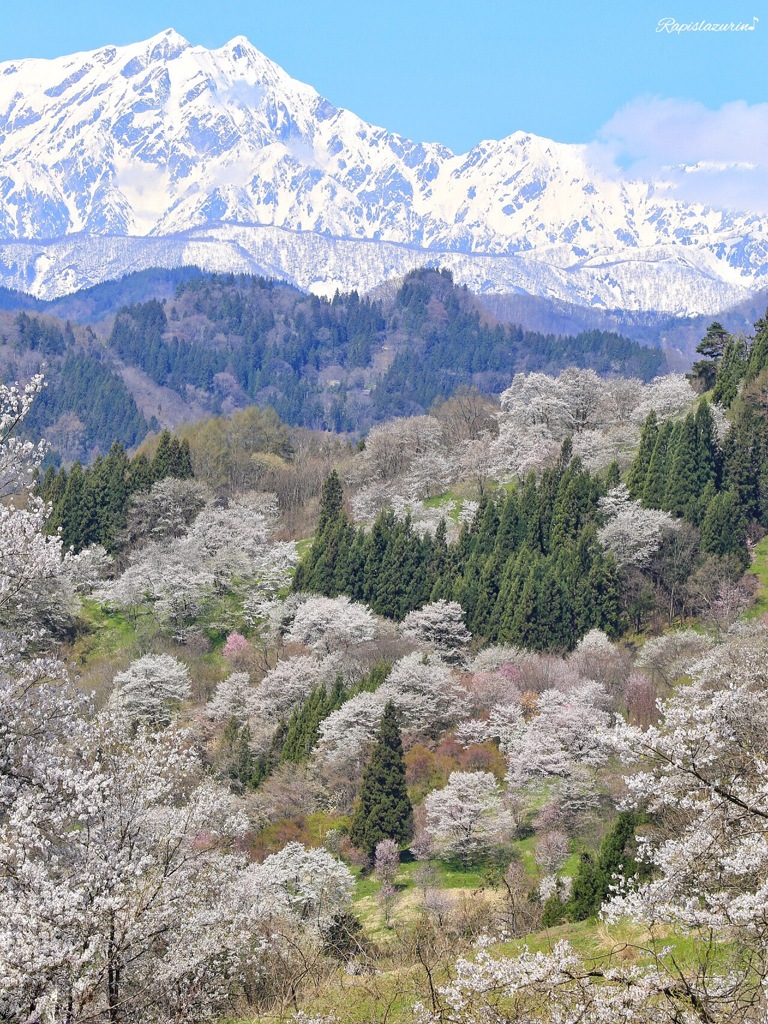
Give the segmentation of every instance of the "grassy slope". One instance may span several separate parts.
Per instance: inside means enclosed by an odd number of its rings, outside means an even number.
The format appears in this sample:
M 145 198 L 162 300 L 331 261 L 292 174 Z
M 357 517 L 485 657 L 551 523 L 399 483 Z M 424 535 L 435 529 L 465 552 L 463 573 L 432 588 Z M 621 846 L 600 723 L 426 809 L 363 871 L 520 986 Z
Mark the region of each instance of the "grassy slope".
M 755 545 L 753 552 L 754 560 L 748 571 L 757 578 L 759 585 L 754 604 L 744 616 L 751 619 L 756 618 L 768 612 L 768 535 Z

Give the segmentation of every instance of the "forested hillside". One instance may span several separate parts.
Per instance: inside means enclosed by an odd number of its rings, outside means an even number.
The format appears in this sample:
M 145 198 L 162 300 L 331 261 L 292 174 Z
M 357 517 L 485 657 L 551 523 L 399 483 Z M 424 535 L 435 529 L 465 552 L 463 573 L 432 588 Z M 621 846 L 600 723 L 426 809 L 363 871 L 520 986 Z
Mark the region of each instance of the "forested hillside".
M 0 452 L 10 501 L 0 506 L 0 1016 L 11 1024 L 54 1019 L 63 1006 L 67 1022 L 364 1021 L 525 1024 L 757 1024 L 763 1020 L 768 937 L 763 921 L 768 872 L 765 817 L 768 507 L 763 497 L 768 423 L 768 321 L 759 320 L 750 339 L 710 326 L 692 376 L 628 377 L 572 366 L 553 376 L 539 369 L 506 377 L 497 399 L 466 383 L 418 414 L 374 423 L 360 441 L 283 423 L 274 411 L 250 406 L 150 438 L 131 457 L 117 441 L 91 465 L 39 471 L 45 449 L 14 440 L 45 392 L 41 380 L 0 391 Z M 184 283 L 173 303 L 149 302 L 122 311 L 111 326 L 109 346 L 138 359 L 138 338 L 151 336 L 146 374 L 203 373 L 205 346 L 175 344 L 164 329 L 224 301 L 225 285 Z M 399 296 L 401 324 L 442 302 L 417 277 Z M 384 312 L 348 296 L 320 308 L 360 305 L 358 341 Z M 344 346 L 327 328 L 313 358 Z M 41 329 L 35 344 L 56 350 L 59 336 Z M 75 327 L 62 358 L 81 346 Z M 274 286 L 249 283 L 260 301 Z M 438 274 L 448 305 L 456 291 Z
M 51 305 L 50 310 L 73 315 L 71 320 L 27 310 L 0 315 L 0 373 L 8 380 L 46 369 L 47 389 L 33 412 L 29 430 L 46 433 L 63 462 L 88 461 L 97 453 L 105 454 L 113 440 L 132 448 L 150 431 L 253 404 L 272 407 L 287 425 L 361 434 L 388 417 L 424 413 L 434 404 L 471 385 L 484 394 L 500 393 L 516 371 L 555 373 L 570 365 L 649 380 L 667 370 L 662 353 L 608 332 L 589 331 L 570 336 L 544 335 L 493 322 L 466 290 L 455 287 L 448 272 L 413 271 L 389 300 L 372 300 L 353 293 L 325 300 L 263 278 L 206 275 L 190 271 L 147 278 L 160 297 L 119 305 L 113 315 L 103 316 L 122 296 L 140 295 L 140 280 L 105 285 Z

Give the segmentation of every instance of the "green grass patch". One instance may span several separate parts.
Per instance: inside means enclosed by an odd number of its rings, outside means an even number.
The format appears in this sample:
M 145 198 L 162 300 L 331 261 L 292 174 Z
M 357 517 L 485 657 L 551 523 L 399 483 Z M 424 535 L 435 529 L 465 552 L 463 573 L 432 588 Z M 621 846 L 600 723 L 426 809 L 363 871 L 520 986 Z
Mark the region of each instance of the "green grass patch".
M 768 612 L 768 535 L 756 544 L 753 550 L 753 563 L 747 571 L 758 579 L 758 589 L 756 593 L 754 604 L 745 612 L 745 618 L 750 619 L 757 618 Z
M 108 611 L 97 602 L 91 599 L 83 599 L 78 624 L 78 636 L 73 647 L 73 653 L 77 661 L 82 664 L 97 657 L 111 657 L 134 647 L 137 643 L 137 632 L 133 623 L 125 613 L 116 610 Z
M 536 836 L 530 836 L 523 839 L 517 840 L 512 843 L 512 849 L 513 857 L 519 858 L 525 870 L 526 874 L 529 878 L 537 878 L 541 873 L 535 859 L 535 854 Z
M 314 540 L 313 536 L 296 541 L 296 548 L 300 559 L 308 552 L 312 545 Z

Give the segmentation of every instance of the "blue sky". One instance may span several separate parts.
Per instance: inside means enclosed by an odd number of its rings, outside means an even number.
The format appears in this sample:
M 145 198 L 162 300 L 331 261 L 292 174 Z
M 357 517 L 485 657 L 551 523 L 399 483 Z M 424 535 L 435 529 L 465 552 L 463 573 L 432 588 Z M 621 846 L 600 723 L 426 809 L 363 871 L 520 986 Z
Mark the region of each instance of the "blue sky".
M 295 77 L 311 83 L 334 103 L 352 109 L 362 117 L 417 140 L 439 141 L 460 152 L 484 138 L 500 138 L 520 128 L 566 142 L 589 141 L 625 105 L 643 96 L 694 100 L 712 109 L 735 99 L 754 104 L 768 99 L 768 4 L 761 0 L 641 0 L 636 5 L 623 0 L 542 0 L 522 4 L 519 0 L 332 0 L 185 0 L 127 0 L 115 4 L 100 0 L 28 0 L 4 4 L 0 26 L 0 61 L 27 56 L 53 56 L 106 44 L 137 41 L 172 26 L 193 43 L 216 46 L 241 33 Z M 697 19 L 748 21 L 761 18 L 754 32 L 719 34 L 701 32 L 657 33 L 659 19 L 672 16 L 679 22 Z

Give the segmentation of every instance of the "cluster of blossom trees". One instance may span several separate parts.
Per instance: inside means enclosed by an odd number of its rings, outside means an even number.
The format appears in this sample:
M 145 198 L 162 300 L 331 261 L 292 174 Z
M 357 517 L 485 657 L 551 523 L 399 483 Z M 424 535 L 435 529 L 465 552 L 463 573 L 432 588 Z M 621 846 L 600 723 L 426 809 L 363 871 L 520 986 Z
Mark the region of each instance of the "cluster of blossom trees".
M 481 496 L 491 480 L 525 479 L 530 470 L 539 472 L 556 462 L 564 439 L 573 436 L 573 449 L 591 471 L 605 470 L 615 460 L 624 468 L 632 461 L 640 436 L 640 427 L 652 409 L 660 423 L 687 413 L 697 395 L 684 375 L 669 374 L 644 384 L 641 380 L 623 377 L 601 378 L 593 370 L 567 369 L 556 378 L 540 372 L 516 375 L 511 385 L 500 395 L 500 408 L 495 410 L 489 401 L 467 390 L 435 409 L 434 414 L 393 421 L 371 428 L 361 455 L 351 461 L 346 472 L 347 481 L 357 492 L 352 505 L 357 519 L 371 522 L 382 509 L 440 494 L 458 480 L 472 480 Z
M 96 596 L 106 605 L 125 611 L 136 624 L 148 615 L 173 637 L 182 640 L 203 618 L 207 608 L 224 594 L 248 595 L 251 601 L 269 601 L 280 588 L 287 586 L 296 557 L 295 544 L 270 540 L 279 513 L 273 496 L 251 493 L 232 498 L 226 506 L 217 506 L 211 495 L 192 481 L 168 480 L 155 484 L 147 496 L 140 496 L 128 521 L 137 543 L 124 554 L 128 564 L 116 577 L 103 585 Z
M 284 967 L 298 941 L 322 942 L 317 928 L 348 904 L 352 881 L 348 870 L 330 854 L 293 845 L 267 866 L 252 865 L 239 849 L 250 823 L 227 793 L 206 773 L 190 735 L 176 726 L 176 711 L 189 694 L 188 672 L 176 659 L 161 655 L 143 657 L 115 679 L 114 701 L 97 714 L 57 658 L 35 654 L 52 642 L 40 621 L 35 632 L 11 631 L 20 611 L 32 618 L 50 581 L 66 578 L 70 559 L 62 558 L 60 538 L 43 534 L 47 508 L 25 488 L 42 452 L 11 437 L 41 384 L 37 379 L 24 390 L 0 388 L 0 457 L 6 494 L 17 499 L 3 504 L 3 558 L 0 608 L 7 615 L 0 644 L 0 1015 L 9 1022 L 111 1020 L 203 1020 L 222 1013 L 270 986 L 276 956 Z M 213 558 L 223 550 L 217 539 L 208 549 Z M 218 538 L 223 525 L 213 520 L 212 529 Z
M 761 623 L 732 625 L 750 596 L 742 580 L 744 559 L 719 544 L 731 515 L 717 418 L 706 405 L 686 416 L 693 394 L 684 379 L 600 382 L 589 370 L 515 378 L 498 411 L 471 404 L 375 429 L 343 471 L 362 485 L 358 506 L 376 506 L 396 481 L 403 505 L 380 512 L 369 532 L 352 524 L 336 472 L 325 481 L 316 533 L 297 569 L 296 544 L 276 539 L 280 522 L 275 498 L 261 493 L 215 495 L 193 480 L 163 479 L 132 498 L 114 562 L 98 547 L 64 555 L 60 536 L 43 534 L 48 508 L 28 487 L 43 451 L 12 437 L 42 382 L 0 391 L 0 475 L 10 500 L 0 505 L 0 1015 L 7 1021 L 198 1020 L 297 996 L 298 979 L 330 953 L 352 900 L 354 878 L 337 853 L 372 861 L 387 925 L 395 913 L 400 844 L 422 860 L 423 912 L 443 925 L 452 911 L 427 874 L 436 860 L 464 868 L 495 863 L 506 907 L 499 917 L 516 937 L 539 926 L 593 915 L 606 894 L 605 921 L 632 919 L 645 936 L 633 959 L 584 957 L 560 943 L 547 953 L 461 957 L 421 1018 L 469 1024 L 482 1021 L 752 1021 L 762 1013 L 768 949 L 763 911 L 768 893 L 765 673 L 768 631 Z M 96 710 L 49 651 L 88 592 L 135 623 L 138 658 L 110 676 L 108 700 Z M 440 491 L 461 475 L 477 484 L 478 496 L 456 531 L 415 529 L 404 503 Z M 670 622 L 695 610 L 716 628 L 708 634 L 684 628 L 646 642 L 637 655 L 619 640 L 625 626 L 648 622 L 648 590 L 664 599 Z M 203 686 L 194 642 L 219 636 L 221 659 Z M 309 814 L 332 822 L 321 848 L 307 848 Z M 514 858 L 512 842 L 532 834 L 535 868 Z M 670 481 L 688 465 L 690 500 L 683 504 Z M 614 465 L 595 473 L 599 437 Z M 488 482 L 523 475 L 508 491 Z M 676 957 L 678 934 L 694 953 Z M 150 620 L 159 628 L 148 638 L 137 626 Z M 641 439 L 634 464 L 622 454 Z M 625 485 L 615 458 L 630 468 Z M 564 866 L 580 850 L 578 870 Z

